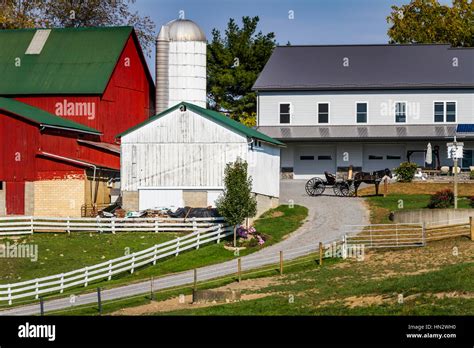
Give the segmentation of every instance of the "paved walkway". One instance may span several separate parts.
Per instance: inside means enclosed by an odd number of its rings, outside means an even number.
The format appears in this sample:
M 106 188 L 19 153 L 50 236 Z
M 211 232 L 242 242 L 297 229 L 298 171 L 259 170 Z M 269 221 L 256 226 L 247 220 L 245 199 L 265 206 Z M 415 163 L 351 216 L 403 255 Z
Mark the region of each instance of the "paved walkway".
M 260 251 L 242 258 L 242 270 L 248 270 L 277 262 L 279 258 L 279 251 L 283 249 L 285 259 L 292 259 L 316 250 L 317 244 L 321 242 L 325 243 L 341 237 L 343 226 L 351 224 L 368 224 L 368 214 L 360 198 L 343 198 L 334 196 L 330 190 L 326 190 L 326 195 L 315 197 L 308 197 L 304 190 L 305 180 L 282 180 L 280 201 L 283 205 L 291 200 L 296 204 L 307 206 L 309 210 L 308 218 L 303 226 L 283 241 Z M 138 283 L 102 291 L 102 301 L 117 299 L 142 294 L 149 293 L 151 285 L 149 280 Z M 198 268 L 198 280 L 203 281 L 235 273 L 237 268 L 237 259 L 219 264 Z M 97 302 L 97 297 L 95 293 L 77 296 L 74 305 L 70 303 L 69 297 L 48 301 L 44 303 L 45 312 L 49 312 Z M 193 283 L 193 270 L 181 273 L 170 275 L 155 280 L 153 286 L 154 290 L 159 290 Z M 0 315 L 30 315 L 39 314 L 39 304 L 34 304 L 2 311 Z

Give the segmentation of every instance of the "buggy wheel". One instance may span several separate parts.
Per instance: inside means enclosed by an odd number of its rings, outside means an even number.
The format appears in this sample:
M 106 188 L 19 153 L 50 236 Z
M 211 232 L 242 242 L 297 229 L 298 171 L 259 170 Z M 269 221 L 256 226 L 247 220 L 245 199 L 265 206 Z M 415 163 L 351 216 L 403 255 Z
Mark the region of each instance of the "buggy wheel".
M 316 177 L 309 180 L 308 181 L 305 186 L 305 189 L 308 195 L 313 196 L 317 196 L 322 194 L 325 190 L 325 185 L 323 180 L 319 178 Z
M 354 196 L 355 192 L 355 188 L 353 184 L 351 183 L 344 182 L 340 184 L 340 187 L 341 195 L 345 197 Z
M 343 196 L 342 189 L 342 187 L 344 183 L 338 183 L 340 182 L 336 183 L 335 183 L 333 187 L 333 191 L 335 195 L 339 197 L 342 196 Z

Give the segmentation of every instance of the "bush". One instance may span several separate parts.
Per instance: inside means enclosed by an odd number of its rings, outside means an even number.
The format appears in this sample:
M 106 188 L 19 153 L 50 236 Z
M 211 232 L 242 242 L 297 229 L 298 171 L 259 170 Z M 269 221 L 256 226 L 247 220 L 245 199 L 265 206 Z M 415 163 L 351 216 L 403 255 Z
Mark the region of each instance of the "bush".
M 470 205 L 473 209 L 474 207 L 474 196 L 473 196 L 469 198 L 470 200 Z
M 395 169 L 395 172 L 398 177 L 398 181 L 403 182 L 411 182 L 413 179 L 417 169 L 417 165 L 416 163 L 406 162 L 402 162 L 399 167 Z
M 428 208 L 432 209 L 441 208 L 448 208 L 454 205 L 454 193 L 450 189 L 446 189 L 435 193 L 435 194 L 431 196 L 430 201 Z

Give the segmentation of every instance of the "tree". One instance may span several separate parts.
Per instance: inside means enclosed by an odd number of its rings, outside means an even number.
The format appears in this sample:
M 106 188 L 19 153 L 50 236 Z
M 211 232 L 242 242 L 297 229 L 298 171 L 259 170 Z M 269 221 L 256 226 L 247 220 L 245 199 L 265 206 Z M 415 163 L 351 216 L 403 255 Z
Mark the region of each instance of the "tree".
M 0 21 L 2 28 L 7 29 L 14 28 L 37 27 L 77 27 L 100 26 L 111 26 L 130 25 L 134 27 L 141 44 L 147 54 L 151 56 L 151 49 L 154 42 L 154 36 L 155 25 L 149 16 L 141 16 L 136 12 L 131 12 L 130 7 L 136 0 L 89 0 L 85 1 L 81 0 L 31 0 L 27 1 L 13 0 L 5 0 L 6 4 L 0 11 Z
M 0 29 L 31 28 L 41 26 L 45 24 L 39 17 L 41 13 L 43 3 L 34 0 L 30 1 L 4 0 L 0 2 Z
M 440 5 L 437 0 L 412 0 L 409 4 L 400 6 L 392 6 L 392 13 L 387 17 L 387 21 L 391 26 L 388 31 L 390 39 L 390 43 L 449 43 L 455 47 L 474 47 L 474 2 L 467 0 L 453 0 L 452 7 L 444 5 Z
M 219 111 L 224 111 L 237 121 L 242 119 L 254 118 L 244 123 L 255 124 L 256 102 L 256 93 L 251 88 L 268 60 L 275 46 L 275 36 L 272 32 L 264 35 L 261 31 L 256 33 L 259 17 L 252 17 L 244 16 L 242 20 L 243 26 L 239 27 L 232 17 L 228 23 L 224 38 L 219 30 L 213 28 L 212 35 L 212 41 L 208 44 L 207 55 L 207 85 L 209 108 Z
M 255 217 L 257 210 L 256 211 L 257 204 L 256 199 L 252 193 L 252 178 L 248 176 L 247 172 L 248 166 L 247 162 L 237 158 L 236 162 L 227 164 L 225 169 L 224 186 L 224 192 L 218 199 L 216 203 L 217 209 L 220 215 L 224 217 L 227 223 L 234 226 L 234 247 L 236 247 L 236 233 L 237 225 L 242 223 L 247 217 Z

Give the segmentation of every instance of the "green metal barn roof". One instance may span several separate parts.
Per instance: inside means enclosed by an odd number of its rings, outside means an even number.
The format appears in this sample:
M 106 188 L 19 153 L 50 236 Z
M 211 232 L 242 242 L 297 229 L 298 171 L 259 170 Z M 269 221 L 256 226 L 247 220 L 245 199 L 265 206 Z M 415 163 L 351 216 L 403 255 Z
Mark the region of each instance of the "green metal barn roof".
M 252 128 L 250 128 L 216 111 L 206 109 L 190 103 L 182 102 L 170 108 L 129 129 L 117 135 L 116 137 L 121 137 L 143 126 L 156 120 L 177 109 L 182 105 L 184 105 L 190 110 L 200 115 L 208 118 L 224 126 L 227 126 L 237 132 L 251 138 L 255 138 L 265 142 L 280 146 L 285 146 L 285 144 L 266 135 Z
M 4 110 L 29 120 L 42 126 L 47 126 L 89 133 L 101 135 L 101 132 L 95 129 L 86 126 L 52 114 L 40 109 L 18 101 L 8 98 L 0 97 L 0 110 Z
M 38 29 L 0 30 L 0 95 L 49 94 L 101 94 L 105 89 L 115 66 L 126 43 L 133 30 L 131 26 L 118 27 L 66 28 L 52 28 L 39 54 L 25 54 Z

